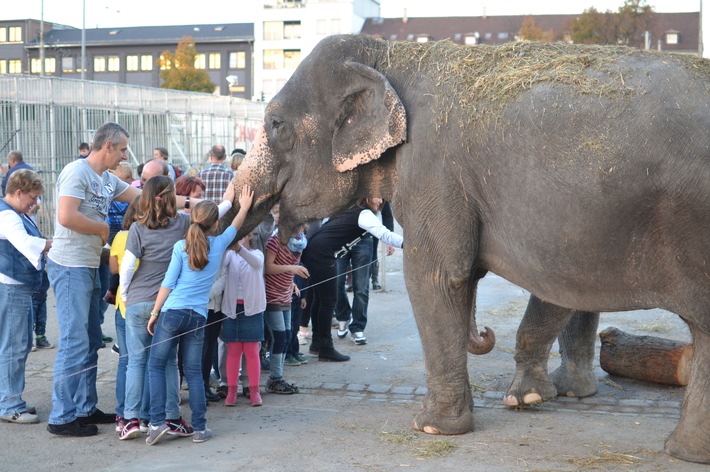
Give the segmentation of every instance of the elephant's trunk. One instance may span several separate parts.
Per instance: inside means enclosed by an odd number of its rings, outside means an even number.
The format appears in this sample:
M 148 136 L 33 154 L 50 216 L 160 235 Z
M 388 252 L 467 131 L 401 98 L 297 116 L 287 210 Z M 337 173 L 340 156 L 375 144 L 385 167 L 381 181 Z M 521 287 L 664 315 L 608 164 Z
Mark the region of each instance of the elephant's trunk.
M 237 239 L 244 237 L 262 222 L 278 199 L 278 193 L 276 189 L 276 179 L 277 169 L 272 151 L 269 147 L 265 132 L 262 126 L 255 138 L 252 149 L 248 152 L 230 185 L 235 185 L 235 195 L 232 209 L 220 220 L 220 231 L 228 226 L 240 208 L 238 200 L 240 192 L 243 186 L 248 184 L 254 192 L 254 198 L 252 206 L 246 218 L 244 225 L 238 231 Z
M 467 351 L 471 353 L 471 354 L 480 355 L 486 354 L 492 350 L 495 345 L 495 333 L 488 327 L 484 327 L 484 331 L 478 332 L 477 323 L 476 324 L 475 314 L 472 314 L 470 319 L 469 334 L 469 340 L 467 344 Z

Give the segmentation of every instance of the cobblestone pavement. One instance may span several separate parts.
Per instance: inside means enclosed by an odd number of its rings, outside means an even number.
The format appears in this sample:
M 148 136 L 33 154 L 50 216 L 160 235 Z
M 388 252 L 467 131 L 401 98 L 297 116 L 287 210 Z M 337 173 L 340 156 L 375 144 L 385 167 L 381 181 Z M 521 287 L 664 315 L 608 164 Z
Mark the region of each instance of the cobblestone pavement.
M 284 378 L 300 387 L 299 395 L 264 394 L 264 407 L 250 408 L 246 399 L 240 397 L 236 409 L 210 403 L 207 414 L 208 425 L 215 433 L 215 438 L 203 444 L 194 444 L 188 439 L 171 439 L 155 447 L 147 447 L 142 439 L 119 441 L 112 425 L 100 426 L 100 435 L 90 438 L 60 438 L 49 435 L 45 428 L 51 404 L 52 370 L 56 348 L 30 353 L 24 398 L 38 409 L 41 424 L 25 426 L 0 423 L 3 450 L 0 472 L 51 466 L 52 470 L 132 470 L 142 466 L 155 470 L 234 470 L 243 466 L 258 470 L 290 469 L 297 471 L 363 470 L 374 471 L 399 469 L 490 470 L 701 470 L 705 467 L 676 460 L 663 453 L 663 442 L 677 422 L 684 389 L 607 376 L 595 362 L 600 389 L 596 396 L 580 399 L 562 397 L 522 411 L 502 407 L 502 398 L 513 377 L 515 332 L 527 302 L 528 293 L 491 274 L 482 281 L 478 298 L 479 326 L 490 326 L 496 331 L 497 345 L 488 356 L 469 356 L 469 372 L 474 398 L 475 432 L 453 437 L 431 436 L 411 430 L 411 421 L 427 391 L 420 341 L 403 282 L 400 254 L 387 259 L 386 291 L 371 293 L 366 346 L 356 346 L 348 338 L 335 340 L 336 348 L 353 357 L 348 363 L 320 363 L 310 354 L 306 365 L 285 367 Z M 603 315 L 600 330 L 610 325 L 631 333 L 688 340 L 688 331 L 676 315 L 656 310 Z M 99 351 L 98 386 L 101 410 L 112 411 L 115 405 L 114 384 L 117 356 L 106 348 Z M 56 343 L 57 336 L 52 293 L 47 338 Z M 113 311 L 107 312 L 104 333 L 113 335 Z M 555 347 L 549 361 L 551 371 L 560 363 Z M 182 412 L 189 419 L 189 407 L 184 402 Z M 269 372 L 262 372 L 261 384 L 265 384 Z

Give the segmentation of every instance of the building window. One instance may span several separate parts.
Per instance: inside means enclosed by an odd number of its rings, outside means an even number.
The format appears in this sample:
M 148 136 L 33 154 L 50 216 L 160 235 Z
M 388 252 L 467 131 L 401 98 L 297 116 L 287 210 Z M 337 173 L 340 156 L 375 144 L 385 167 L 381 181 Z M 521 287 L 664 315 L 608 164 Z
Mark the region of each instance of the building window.
M 275 21 L 264 21 L 264 40 L 279 40 L 283 39 L 283 22 Z
M 204 54 L 196 54 L 194 63 L 194 67 L 197 69 L 206 69 L 206 55 Z
M 8 42 L 7 41 L 7 28 L 5 27 L 0 27 L 0 43 Z
M 7 74 L 7 61 L 5 60 L 0 60 L 0 74 Z
M 140 61 L 140 67 L 142 71 L 149 71 L 153 70 L 153 59 L 152 55 L 141 55 Z
M 670 33 L 666 33 L 666 44 L 670 45 L 674 45 L 679 44 L 679 34 L 674 32 L 668 32 Z
M 54 74 L 56 71 L 56 63 L 55 58 L 45 58 L 45 62 L 44 73 L 49 74 Z M 32 58 L 31 60 L 30 69 L 31 73 L 36 74 L 41 74 L 41 58 Z
M 208 65 L 209 69 L 221 69 L 221 53 L 210 53 L 208 56 Z
M 231 52 L 229 56 L 229 69 L 242 69 L 246 68 L 246 53 L 242 51 L 237 52 Z
M 170 60 L 166 59 L 162 53 L 159 57 L 160 70 L 167 70 L 171 69 L 171 64 Z
M 8 28 L 9 32 L 9 42 L 22 42 L 22 28 L 18 26 L 19 27 L 10 27 Z
M 316 23 L 316 34 L 320 36 L 325 36 L 327 33 L 326 27 L 327 23 L 328 22 L 324 19 L 318 19 Z
M 126 57 L 126 70 L 129 71 L 138 71 L 139 62 L 138 57 L 137 55 L 130 55 Z
M 289 69 L 296 69 L 301 61 L 301 50 L 284 50 L 284 68 Z
M 509 33 L 505 32 L 500 32 L 497 34 L 497 38 L 500 40 L 507 40 L 509 37 Z
M 62 71 L 65 73 L 73 73 L 74 71 L 74 57 L 62 57 L 61 63 L 62 65 Z
M 8 63 L 8 73 L 13 74 L 21 74 L 22 72 L 22 61 L 20 60 L 9 60 Z
M 301 25 L 300 21 L 288 21 L 284 22 L 280 21 L 264 21 L 264 40 L 301 39 Z
M 301 39 L 301 25 L 300 21 L 288 21 L 284 23 L 284 27 L 283 25 L 284 31 L 284 39 Z
M 419 43 L 425 43 L 429 42 L 429 37 L 427 36 L 420 36 L 416 38 L 416 42 Z
M 106 70 L 106 57 L 102 56 L 97 56 L 95 57 L 94 58 L 94 72 L 105 72 Z
M 331 22 L 331 34 L 340 34 L 341 32 L 341 20 L 339 19 L 332 19 Z
M 284 61 L 283 50 L 275 50 L 264 50 L 264 63 L 263 65 L 264 69 L 283 69 Z
M 118 56 L 109 56 L 108 59 L 108 71 L 113 72 L 121 71 L 120 70 L 120 57 Z

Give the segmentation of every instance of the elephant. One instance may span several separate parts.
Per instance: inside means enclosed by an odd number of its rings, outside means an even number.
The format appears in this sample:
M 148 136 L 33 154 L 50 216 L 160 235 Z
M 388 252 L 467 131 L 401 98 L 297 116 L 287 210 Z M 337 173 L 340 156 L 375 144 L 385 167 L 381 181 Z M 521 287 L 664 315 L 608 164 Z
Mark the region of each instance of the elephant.
M 503 402 L 509 406 L 525 406 L 560 395 L 585 396 L 597 392 L 592 363 L 599 312 L 660 308 L 676 313 L 688 323 L 695 347 L 691 376 L 678 424 L 665 443 L 667 454 L 689 461 L 710 463 L 710 314 L 710 267 L 710 62 L 697 57 L 644 51 L 624 47 L 571 45 L 562 43 L 515 42 L 497 46 L 460 46 L 446 40 L 426 43 L 388 41 L 362 35 L 335 35 L 322 39 L 266 107 L 263 124 L 236 175 L 234 185 L 252 185 L 256 198 L 238 238 L 257 226 L 274 203 L 280 202 L 280 238 L 285 242 L 302 223 L 338 214 L 360 197 L 378 196 L 392 202 L 394 214 L 403 229 L 405 282 L 422 343 L 428 390 L 412 427 L 430 434 L 462 434 L 473 430 L 473 400 L 467 371 L 468 353 L 483 354 L 492 349 L 496 339 L 491 329 L 478 330 L 475 314 L 477 283 L 489 270 L 532 293 L 516 337 L 515 376 Z M 562 364 L 551 376 L 547 371 L 548 351 L 559 336 Z

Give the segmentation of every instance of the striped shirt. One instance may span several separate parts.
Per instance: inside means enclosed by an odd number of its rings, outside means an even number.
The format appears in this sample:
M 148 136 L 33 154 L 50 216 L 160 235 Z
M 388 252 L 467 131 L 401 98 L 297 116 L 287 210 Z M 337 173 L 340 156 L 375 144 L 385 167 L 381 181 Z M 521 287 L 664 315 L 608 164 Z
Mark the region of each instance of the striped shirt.
M 279 274 L 268 274 L 264 276 L 265 280 L 265 284 L 267 305 L 286 305 L 290 306 L 292 295 L 292 287 L 294 276 L 292 273 L 283 273 Z M 275 265 L 298 265 L 301 257 L 301 253 L 294 254 L 287 246 L 282 246 L 277 235 L 272 235 L 267 242 L 266 251 L 277 254 L 274 261 Z
M 221 202 L 223 195 L 232 179 L 234 174 L 222 164 L 213 162 L 210 166 L 199 173 L 199 176 L 203 181 L 205 185 L 205 199 L 213 201 L 217 203 Z

